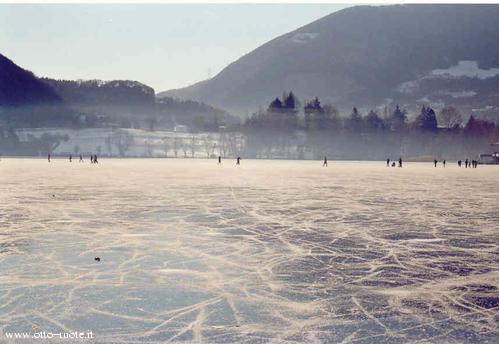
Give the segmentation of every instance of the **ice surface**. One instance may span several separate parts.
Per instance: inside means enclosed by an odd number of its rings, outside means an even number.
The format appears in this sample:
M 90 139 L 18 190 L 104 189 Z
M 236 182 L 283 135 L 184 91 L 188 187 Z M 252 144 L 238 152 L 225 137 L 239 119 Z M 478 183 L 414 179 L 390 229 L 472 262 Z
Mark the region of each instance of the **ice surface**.
M 494 165 L 465 170 L 449 163 L 447 168 L 434 168 L 432 164 L 408 163 L 402 169 L 385 167 L 385 163 L 333 162 L 323 169 L 320 162 L 243 160 L 241 167 L 226 159 L 221 167 L 213 160 L 105 160 L 96 165 L 54 159 L 50 164 L 42 159 L 3 159 L 0 163 L 0 342 L 5 340 L 1 332 L 40 331 L 94 331 L 95 342 L 120 343 L 193 341 L 214 343 L 307 342 L 354 343 L 459 342 L 499 342 L 498 317 L 499 168 Z

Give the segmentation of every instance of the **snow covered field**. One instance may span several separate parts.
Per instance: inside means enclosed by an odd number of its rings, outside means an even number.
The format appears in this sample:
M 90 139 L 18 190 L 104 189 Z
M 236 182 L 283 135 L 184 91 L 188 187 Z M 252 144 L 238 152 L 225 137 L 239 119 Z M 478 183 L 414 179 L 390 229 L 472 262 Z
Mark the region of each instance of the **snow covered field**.
M 68 157 L 70 153 L 77 157 L 80 154 L 87 156 L 91 154 L 96 154 L 99 156 L 119 156 L 119 149 L 113 142 L 113 136 L 118 132 L 127 133 L 133 137 L 133 141 L 126 150 L 125 156 L 160 157 L 173 157 L 176 150 L 179 157 L 207 157 L 210 153 L 219 154 L 220 148 L 215 152 L 213 145 L 219 144 L 220 140 L 220 135 L 213 133 L 199 133 L 193 134 L 184 132 L 162 131 L 148 131 L 140 129 L 120 129 L 98 128 L 74 130 L 75 129 L 45 128 L 26 128 L 17 130 L 17 134 L 21 141 L 29 141 L 30 136 L 39 137 L 45 134 L 52 135 L 66 136 L 68 140 L 61 140 L 51 155 L 60 155 Z
M 333 162 L 323 169 L 320 162 L 243 160 L 241 167 L 227 160 L 219 167 L 214 160 L 101 159 L 99 165 L 54 159 L 50 164 L 44 159 L 1 159 L 0 171 L 0 342 L 7 341 L 6 332 L 51 332 L 93 331 L 94 342 L 128 343 L 182 341 L 219 343 L 246 342 L 404 343 L 408 342 L 481 343 L 499 341 L 499 275 L 498 268 L 499 208 L 499 167 L 482 165 L 477 169 L 458 168 L 456 164 L 435 168 L 429 163 L 406 163 L 402 169 L 385 167 L 385 163 Z

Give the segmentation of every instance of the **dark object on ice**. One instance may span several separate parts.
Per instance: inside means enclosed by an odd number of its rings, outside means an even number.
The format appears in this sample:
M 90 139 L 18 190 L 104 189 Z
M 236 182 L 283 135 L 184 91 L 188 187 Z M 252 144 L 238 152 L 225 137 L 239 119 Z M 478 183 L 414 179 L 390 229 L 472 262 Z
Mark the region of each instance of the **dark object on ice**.
M 98 162 L 97 155 L 94 155 L 93 162 L 97 164 L 98 164 Z
M 396 163 L 394 162 L 393 161 L 391 166 L 393 167 L 396 167 Z
M 48 162 L 52 161 L 51 160 L 51 156 L 52 155 L 48 154 Z
M 69 162 L 72 162 L 72 154 L 70 154 L 69 157 Z
M 100 262 L 101 258 L 100 260 L 100 257 L 96 257 L 95 256 L 94 261 Z
M 468 168 L 469 163 L 467 158 L 465 161 L 465 167 Z
M 328 165 L 327 161 L 327 157 L 324 157 L 323 167 L 327 167 Z
M 445 169 L 446 161 L 446 160 L 443 160 L 443 166 Z
M 458 167 L 461 167 L 462 163 L 462 161 L 460 160 L 458 160 Z
M 435 158 L 434 163 L 434 167 L 437 167 L 437 164 L 438 162 Z
M 399 161 L 399 166 L 397 166 L 401 168 L 403 163 L 402 159 L 400 156 L 398 163 Z
M 387 167 L 391 166 L 390 165 L 390 161 L 389 157 L 386 161 Z
M 93 163 L 94 163 L 93 159 L 93 155 L 90 155 L 90 162 Z
M 80 154 L 79 158 L 79 162 L 83 162 L 83 158 L 81 154 Z
M 221 165 L 221 156 L 218 156 L 218 164 Z
M 236 165 L 240 165 L 240 159 L 242 158 L 238 157 L 237 158 Z

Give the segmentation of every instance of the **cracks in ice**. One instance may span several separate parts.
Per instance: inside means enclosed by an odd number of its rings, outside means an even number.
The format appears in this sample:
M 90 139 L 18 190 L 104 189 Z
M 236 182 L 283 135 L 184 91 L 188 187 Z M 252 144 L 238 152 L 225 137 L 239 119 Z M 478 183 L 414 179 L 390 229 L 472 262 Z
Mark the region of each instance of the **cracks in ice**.
M 239 167 L 211 165 L 211 161 L 187 161 L 135 164 L 119 160 L 103 162 L 87 179 L 89 166 L 45 165 L 38 161 L 4 160 L 0 177 L 2 185 L 16 185 L 0 195 L 0 225 L 0 265 L 4 273 L 0 278 L 0 331 L 20 331 L 36 328 L 63 331 L 92 329 L 101 342 L 166 341 L 218 342 L 223 341 L 369 342 L 374 339 L 400 341 L 438 340 L 475 341 L 497 338 L 499 273 L 497 269 L 499 176 L 492 166 L 469 171 L 452 168 L 438 170 L 419 164 L 409 164 L 401 171 L 370 164 L 349 163 L 333 164 L 325 171 L 310 163 L 248 161 Z M 94 255 L 102 256 L 101 263 L 93 263 Z

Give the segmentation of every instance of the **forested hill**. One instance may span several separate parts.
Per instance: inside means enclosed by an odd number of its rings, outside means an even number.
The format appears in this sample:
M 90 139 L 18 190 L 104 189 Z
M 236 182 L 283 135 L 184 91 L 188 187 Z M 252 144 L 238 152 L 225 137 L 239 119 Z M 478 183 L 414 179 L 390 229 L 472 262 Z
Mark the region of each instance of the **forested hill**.
M 114 80 L 110 81 L 94 80 L 59 80 L 47 78 L 39 78 L 32 73 L 20 67 L 4 56 L 0 54 L 0 127 L 26 127 L 122 127 L 171 129 L 178 125 L 184 125 L 194 130 L 218 130 L 217 126 L 236 122 L 235 118 L 225 111 L 196 101 L 180 100 L 168 97 L 157 100 L 154 89 L 137 81 L 129 80 Z
M 58 80 L 45 78 L 40 79 L 52 88 L 66 103 L 77 104 L 115 104 L 138 105 L 153 104 L 155 101 L 155 93 L 154 89 L 137 81 L 125 80 L 104 81 L 100 80 Z
M 54 104 L 61 103 L 61 99 L 57 93 L 49 86 L 37 78 L 33 73 L 18 66 L 5 56 L 0 54 L 0 106 L 21 106 L 39 104 Z

